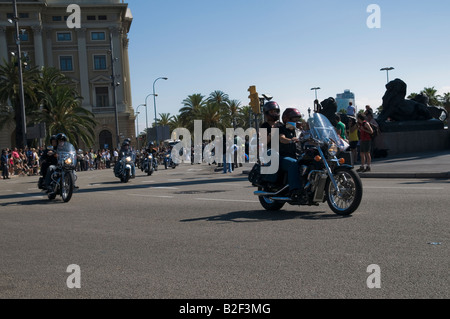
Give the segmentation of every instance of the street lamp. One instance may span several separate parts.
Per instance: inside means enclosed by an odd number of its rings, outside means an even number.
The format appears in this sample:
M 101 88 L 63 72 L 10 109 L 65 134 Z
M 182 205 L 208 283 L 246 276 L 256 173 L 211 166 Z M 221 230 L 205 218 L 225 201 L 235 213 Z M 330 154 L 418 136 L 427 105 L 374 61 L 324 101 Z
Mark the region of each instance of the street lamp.
M 169 80 L 168 79 L 167 77 L 158 77 L 153 83 L 153 89 L 154 103 L 155 121 L 156 140 L 157 145 L 159 145 L 158 131 L 157 128 L 157 119 L 156 102 L 155 85 L 156 82 L 161 79 L 165 80 Z
M 20 37 L 18 20 L 19 20 L 17 8 L 17 4 L 16 0 L 13 0 L 13 6 L 14 16 L 12 20 L 8 19 L 10 23 L 14 22 L 15 26 L 15 38 L 17 49 L 17 58 L 19 77 L 19 94 L 20 108 L 17 108 L 19 111 L 17 115 L 21 120 L 20 127 L 16 127 L 16 132 L 19 132 L 19 134 L 16 133 L 16 139 L 19 144 L 18 147 L 24 148 L 27 144 L 27 137 L 26 124 L 25 101 L 24 94 L 23 73 L 23 69 L 21 55 L 21 42 Z
M 386 68 L 381 68 L 380 71 L 386 71 L 387 75 L 387 83 L 389 83 L 389 71 L 394 70 L 394 68 L 392 67 L 384 67 Z
M 151 93 L 153 94 L 148 94 L 145 99 L 145 104 L 142 105 L 145 105 L 146 109 L 146 136 L 147 144 L 149 141 L 149 136 L 148 129 L 149 131 L 148 122 L 148 113 L 147 108 L 148 110 L 148 105 L 147 101 L 148 97 L 153 95 L 153 96 L 156 94 Z M 157 96 L 157 94 L 155 95 Z
M 315 98 L 317 101 L 317 90 L 318 90 L 322 89 L 319 87 L 315 87 L 310 89 L 315 91 Z

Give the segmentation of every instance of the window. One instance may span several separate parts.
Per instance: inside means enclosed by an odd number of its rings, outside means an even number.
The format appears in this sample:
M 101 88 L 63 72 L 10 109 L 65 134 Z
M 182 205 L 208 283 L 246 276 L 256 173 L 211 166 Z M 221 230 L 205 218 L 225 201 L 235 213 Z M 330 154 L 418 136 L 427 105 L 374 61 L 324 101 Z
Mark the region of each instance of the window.
M 87 15 L 87 20 L 91 21 L 96 20 L 96 16 L 90 15 L 88 17 Z
M 109 91 L 108 87 L 97 87 L 95 88 L 96 102 L 96 107 L 108 107 L 109 105 Z
M 19 18 L 22 19 L 28 19 L 29 17 L 29 13 L 19 13 Z
M 92 32 L 91 35 L 91 40 L 95 41 L 99 41 L 104 40 L 106 39 L 105 32 Z
M 72 41 L 72 37 L 70 32 L 57 32 L 57 40 L 58 42 L 65 41 Z
M 60 16 L 52 16 L 52 21 L 57 22 L 58 21 L 62 21 L 62 17 Z
M 106 56 L 104 55 L 94 55 L 94 70 L 106 70 Z
M 60 56 L 60 70 L 63 71 L 73 71 L 73 67 L 72 58 L 71 56 Z
M 107 16 L 105 15 L 99 15 L 98 18 L 98 20 L 104 20 L 102 21 L 107 20 Z
M 25 42 L 29 41 L 29 34 L 27 30 L 21 30 L 19 36 L 19 37 L 21 41 Z

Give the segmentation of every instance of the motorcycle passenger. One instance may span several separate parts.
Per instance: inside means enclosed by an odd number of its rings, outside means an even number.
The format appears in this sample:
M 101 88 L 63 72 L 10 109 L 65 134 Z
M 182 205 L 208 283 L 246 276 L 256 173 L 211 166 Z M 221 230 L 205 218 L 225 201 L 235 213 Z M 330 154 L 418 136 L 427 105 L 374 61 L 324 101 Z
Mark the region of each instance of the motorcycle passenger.
M 45 150 L 41 158 L 41 173 L 44 184 L 45 185 L 40 185 L 43 189 L 47 190 L 49 185 L 50 185 L 51 179 L 51 173 L 49 169 L 50 166 L 56 166 L 57 164 L 56 150 L 57 148 L 57 140 L 56 135 L 52 135 L 50 138 L 50 147 Z
M 305 201 L 305 193 L 303 189 L 303 181 L 301 180 L 299 170 L 297 158 L 297 143 L 299 140 L 296 134 L 297 123 L 301 120 L 301 114 L 299 110 L 294 108 L 287 108 L 283 113 L 282 117 L 283 125 L 280 129 L 280 166 L 283 171 L 287 172 L 290 193 L 290 197 L 301 202 Z

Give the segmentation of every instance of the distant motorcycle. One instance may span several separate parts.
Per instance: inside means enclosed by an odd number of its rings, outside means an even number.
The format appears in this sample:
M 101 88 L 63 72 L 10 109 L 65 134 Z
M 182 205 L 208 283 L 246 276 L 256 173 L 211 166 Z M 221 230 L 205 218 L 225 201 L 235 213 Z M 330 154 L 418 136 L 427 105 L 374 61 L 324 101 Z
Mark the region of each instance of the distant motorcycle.
M 152 175 L 152 174 L 155 170 L 153 154 L 152 153 L 148 153 L 143 159 L 141 166 L 141 170 L 145 172 L 148 176 Z
M 166 170 L 168 167 L 172 167 L 170 168 L 175 169 L 178 164 L 175 163 L 172 159 L 171 153 L 169 152 L 164 155 L 164 165 Z
M 56 153 L 58 161 L 56 166 L 50 166 L 49 169 L 51 173 L 51 181 L 48 189 L 48 198 L 51 200 L 55 199 L 57 195 L 61 195 L 63 202 L 69 202 L 73 194 L 76 177 L 74 172 L 77 164 L 77 156 L 76 151 L 73 145 L 66 141 L 64 145 L 58 146 Z M 39 188 L 42 188 L 42 180 L 39 183 Z
M 121 182 L 126 183 L 128 182 L 130 178 L 134 178 L 135 166 L 135 154 L 132 152 L 128 152 L 130 153 L 123 154 L 121 158 L 117 163 L 118 167 L 114 169 L 116 178 L 120 178 Z
M 303 151 L 298 160 L 300 176 L 303 180 L 306 201 L 289 197 L 289 186 L 287 182 L 287 172 L 270 175 L 260 175 L 260 164 L 255 164 L 249 175 L 249 181 L 259 190 L 254 192 L 264 209 L 274 211 L 279 210 L 287 203 L 291 205 L 318 205 L 326 201 L 333 212 L 339 215 L 350 215 L 358 208 L 362 199 L 363 189 L 360 178 L 351 165 L 346 164 L 336 156 L 340 150 L 341 141 L 335 129 L 326 117 L 319 113 L 315 113 L 313 117 L 309 119 L 310 135 L 303 138 Z

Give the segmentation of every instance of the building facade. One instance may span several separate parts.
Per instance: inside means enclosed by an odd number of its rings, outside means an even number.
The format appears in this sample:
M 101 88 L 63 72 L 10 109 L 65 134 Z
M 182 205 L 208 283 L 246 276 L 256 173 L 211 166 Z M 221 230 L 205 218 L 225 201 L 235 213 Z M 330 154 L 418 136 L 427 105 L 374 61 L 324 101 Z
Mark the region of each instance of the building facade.
M 82 106 L 93 113 L 98 123 L 95 133 L 96 145 L 82 145 L 86 148 L 114 148 L 125 138 L 135 139 L 135 115 L 132 107 L 130 73 L 128 53 L 128 34 L 133 18 L 127 4 L 120 0 L 33 0 L 23 1 L 17 0 L 22 55 L 26 55 L 30 65 L 37 66 L 54 67 L 60 70 L 76 84 L 79 94 L 83 97 Z M 16 49 L 14 24 L 7 20 L 13 18 L 13 5 L 11 0 L 0 0 L 0 61 L 8 60 Z M 14 144 L 14 123 L 0 132 L 0 147 L 8 147 Z M 116 129 L 115 110 L 116 104 L 118 113 L 118 133 Z M 112 63 L 114 68 L 115 80 L 112 80 Z M 71 7 L 75 3 L 79 8 Z
M 352 103 L 356 110 L 355 99 L 355 94 L 353 93 L 349 90 L 344 90 L 344 92 L 336 95 L 336 101 L 338 106 L 337 110 L 338 112 L 342 110 L 343 108 L 346 112 L 348 105 L 349 107 L 349 102 L 353 102 Z

